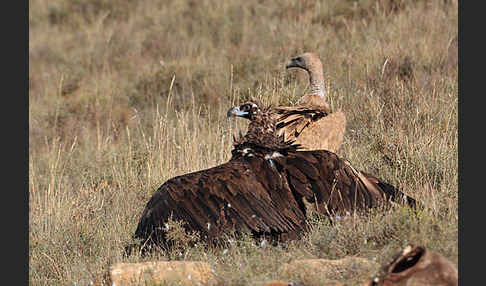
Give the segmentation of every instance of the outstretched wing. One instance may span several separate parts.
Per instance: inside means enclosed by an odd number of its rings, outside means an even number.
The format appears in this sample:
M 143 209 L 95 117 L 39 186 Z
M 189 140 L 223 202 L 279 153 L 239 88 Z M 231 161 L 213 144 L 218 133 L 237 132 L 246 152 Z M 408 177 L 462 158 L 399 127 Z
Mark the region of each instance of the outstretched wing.
M 347 161 L 340 158 L 334 153 L 323 150 L 315 150 L 313 151 L 301 151 L 292 153 L 287 156 L 273 159 L 276 165 L 287 178 L 291 190 L 308 201 L 316 204 L 317 211 L 332 215 L 350 213 L 355 210 L 368 208 L 377 206 L 386 201 L 390 193 L 399 191 L 392 186 L 385 183 L 374 177 L 379 183 L 371 181 L 364 175 L 360 172 L 354 169 Z M 388 188 L 385 190 L 385 184 Z
M 235 159 L 216 167 L 172 178 L 163 184 L 154 194 L 144 209 L 135 234 L 137 238 L 147 239 L 151 237 L 156 241 L 165 242 L 165 231 L 164 226 L 169 218 L 186 222 L 185 229 L 200 231 L 203 237 L 213 238 L 232 231 L 275 234 L 281 233 L 298 232 L 302 229 L 305 216 L 285 182 L 267 160 L 254 157 Z

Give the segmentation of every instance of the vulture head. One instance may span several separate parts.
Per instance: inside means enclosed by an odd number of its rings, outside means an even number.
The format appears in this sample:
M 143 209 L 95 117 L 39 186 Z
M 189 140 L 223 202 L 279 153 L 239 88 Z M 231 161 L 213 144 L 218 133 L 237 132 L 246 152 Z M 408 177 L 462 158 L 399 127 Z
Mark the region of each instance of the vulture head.
M 244 118 L 250 121 L 249 129 L 248 133 L 257 132 L 261 135 L 266 134 L 267 136 L 272 137 L 276 136 L 276 120 L 274 112 L 271 106 L 264 107 L 258 100 L 252 99 L 254 100 L 247 101 L 240 105 L 230 108 L 227 113 L 227 117 L 239 117 Z
M 262 111 L 257 103 L 252 101 L 248 101 L 241 105 L 230 108 L 227 113 L 227 117 L 241 117 L 246 119 L 253 120 L 257 117 L 261 115 Z
M 320 59 L 317 55 L 313 53 L 308 52 L 292 58 L 291 58 L 287 64 L 286 65 L 286 69 L 293 68 L 300 68 L 305 70 L 310 73 L 322 73 L 322 64 Z
M 273 114 L 272 109 L 270 106 L 262 108 L 260 103 L 256 100 L 250 100 L 238 106 L 233 107 L 228 110 L 227 115 L 229 117 L 239 117 L 247 119 L 250 121 L 246 137 L 249 138 L 258 136 L 259 137 L 269 137 L 267 138 L 277 137 L 276 132 L 276 120 Z
M 323 65 L 320 59 L 317 55 L 313 53 L 308 52 L 295 57 L 291 58 L 286 65 L 286 69 L 295 68 L 299 68 L 307 71 L 309 78 L 309 82 L 311 90 L 311 98 L 302 98 L 303 102 L 311 103 L 315 105 L 323 106 L 329 109 L 329 106 L 326 101 L 326 91 L 324 81 Z M 319 96 L 312 100 L 312 96 Z
M 272 153 L 275 151 L 286 153 L 290 151 L 295 151 L 300 145 L 294 143 L 294 141 L 285 141 L 284 134 L 278 135 L 276 131 L 276 126 L 277 122 L 275 113 L 271 106 L 264 107 L 257 101 L 248 101 L 240 105 L 230 108 L 227 113 L 227 117 L 239 117 L 244 118 L 250 121 L 247 133 L 243 136 L 240 132 L 240 138 L 238 139 L 234 138 L 234 143 L 235 149 L 231 152 L 235 154 L 242 150 L 248 150 L 257 151 L 263 154 Z

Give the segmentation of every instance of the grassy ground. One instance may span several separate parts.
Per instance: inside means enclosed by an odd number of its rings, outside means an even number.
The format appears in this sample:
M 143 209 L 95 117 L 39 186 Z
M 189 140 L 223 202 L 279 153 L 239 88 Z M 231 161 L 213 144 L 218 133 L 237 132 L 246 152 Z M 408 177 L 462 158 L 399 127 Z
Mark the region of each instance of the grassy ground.
M 365 1 L 282 1 L 268 3 L 260 0 L 245 1 L 135 1 L 123 0 L 51 1 L 29 0 L 29 279 L 31 285 L 84 285 L 99 278 L 111 263 L 169 258 L 161 254 L 143 258 L 137 256 L 123 257 L 123 246 L 130 242 L 143 207 L 157 187 L 173 176 L 217 165 L 230 157 L 232 135 L 245 128 L 244 120 L 227 120 L 224 115 L 229 107 L 251 96 L 260 97 L 265 103 L 293 104 L 308 87 L 305 72 L 284 70 L 288 58 L 305 51 L 317 52 L 323 61 L 332 108 L 344 110 L 348 119 L 346 135 L 339 154 L 358 168 L 379 176 L 425 204 L 428 208 L 416 218 L 410 216 L 406 208 L 397 208 L 384 215 L 377 214 L 332 226 L 324 219 L 311 219 L 314 229 L 303 238 L 284 247 L 255 247 L 243 239 L 241 245 L 224 250 L 205 251 L 200 245 L 173 254 L 183 259 L 208 261 L 229 285 L 258 285 L 270 279 L 293 279 L 289 277 L 278 277 L 276 271 L 282 263 L 299 258 L 341 258 L 348 255 L 364 257 L 382 263 L 407 243 L 419 244 L 437 251 L 457 264 L 458 252 L 458 66 L 458 20 L 457 1 Z M 357 275 L 338 274 L 332 278 L 356 286 L 368 273 Z

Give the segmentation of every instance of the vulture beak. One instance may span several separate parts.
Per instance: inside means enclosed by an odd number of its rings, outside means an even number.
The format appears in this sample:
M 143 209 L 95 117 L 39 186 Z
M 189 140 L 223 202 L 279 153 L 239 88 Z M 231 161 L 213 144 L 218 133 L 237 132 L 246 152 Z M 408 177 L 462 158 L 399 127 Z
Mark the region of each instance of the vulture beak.
M 286 69 L 292 68 L 294 67 L 298 67 L 295 62 L 294 59 L 290 59 L 288 63 L 286 65 Z
M 286 69 L 293 68 L 301 68 L 306 70 L 305 61 L 305 59 L 304 58 L 299 56 L 299 57 L 292 58 L 288 61 L 286 65 Z
M 243 117 L 249 114 L 247 113 L 249 112 L 245 112 L 241 111 L 239 107 L 237 106 L 229 109 L 227 113 L 227 117 L 232 117 L 234 116 Z

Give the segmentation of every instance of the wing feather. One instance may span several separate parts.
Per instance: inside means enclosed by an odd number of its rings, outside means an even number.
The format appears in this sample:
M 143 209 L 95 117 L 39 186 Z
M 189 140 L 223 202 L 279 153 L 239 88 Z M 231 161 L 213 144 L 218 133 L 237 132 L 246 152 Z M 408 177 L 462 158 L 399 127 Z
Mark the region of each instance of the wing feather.
M 172 178 L 163 184 L 153 195 L 145 207 L 135 233 L 135 237 L 146 239 L 152 234 L 154 239 L 164 241 L 165 237 L 164 225 L 172 214 L 173 219 L 187 222 L 186 229 L 198 231 L 209 237 L 216 237 L 229 230 L 239 230 L 256 232 L 283 233 L 302 230 L 304 224 L 305 214 L 300 211 L 299 207 L 287 185 L 283 183 L 280 175 L 265 159 L 243 160 L 232 160 L 216 167 Z
M 297 106 L 295 107 L 278 107 L 274 109 L 276 118 L 278 122 L 276 126 L 278 135 L 284 135 L 286 140 L 295 140 L 295 143 L 300 144 L 303 149 L 310 150 L 328 150 L 334 152 L 338 150 L 343 140 L 346 126 L 346 115 L 341 111 L 330 113 L 325 109 L 317 107 L 305 106 Z
M 401 197 L 406 198 L 409 204 L 412 205 L 416 202 L 411 198 L 408 198 L 392 186 L 371 175 L 356 170 L 345 160 L 340 158 L 334 153 L 323 150 L 315 150 L 311 151 L 301 151 L 292 153 L 285 157 L 279 158 L 275 160 L 279 167 L 285 174 L 291 189 L 298 200 L 304 197 L 311 202 L 317 201 L 320 210 L 327 214 L 342 214 L 356 210 L 374 207 L 385 202 L 389 198 Z

